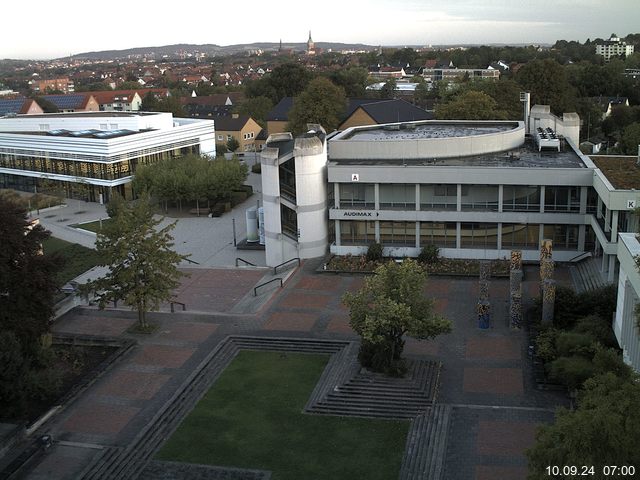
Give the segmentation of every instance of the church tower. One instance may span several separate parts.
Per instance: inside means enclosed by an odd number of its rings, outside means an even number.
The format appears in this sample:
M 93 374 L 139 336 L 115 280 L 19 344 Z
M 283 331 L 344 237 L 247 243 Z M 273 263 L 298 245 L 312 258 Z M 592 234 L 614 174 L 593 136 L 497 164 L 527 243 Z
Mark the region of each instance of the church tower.
M 307 43 L 307 53 L 308 55 L 312 55 L 315 54 L 315 45 L 312 39 L 311 32 L 312 31 L 309 31 L 309 35 Z

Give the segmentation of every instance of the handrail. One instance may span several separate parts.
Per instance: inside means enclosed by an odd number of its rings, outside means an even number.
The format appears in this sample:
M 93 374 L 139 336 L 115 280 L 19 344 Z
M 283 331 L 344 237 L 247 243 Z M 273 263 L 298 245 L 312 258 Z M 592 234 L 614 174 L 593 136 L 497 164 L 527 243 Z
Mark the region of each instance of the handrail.
M 589 251 L 585 252 L 584 252 L 568 260 L 568 263 L 576 262 L 583 259 L 581 257 L 587 258 L 592 256 L 592 253 Z
M 257 289 L 261 287 L 265 286 L 273 282 L 278 281 L 280 282 L 280 288 L 284 287 L 283 286 L 283 282 L 282 278 L 278 277 L 279 278 L 275 278 L 254 287 L 254 296 L 257 296 Z
M 235 260 L 235 266 L 237 267 L 239 266 L 238 263 L 240 261 L 248 265 L 252 266 L 256 266 L 255 264 L 243 259 L 239 257 L 238 256 Z
M 184 257 L 186 258 L 183 259 L 191 263 L 195 264 L 200 265 L 200 263 L 192 260 L 188 258 Z
M 299 267 L 301 263 L 301 261 L 299 257 L 295 257 L 295 258 L 290 259 L 274 267 L 273 270 L 274 275 L 277 274 L 277 269 L 293 261 L 297 261 Z
M 186 311 L 186 304 L 178 301 L 176 300 L 172 300 L 171 299 L 170 304 L 171 313 L 174 313 L 174 304 L 177 304 L 182 306 L 182 311 Z

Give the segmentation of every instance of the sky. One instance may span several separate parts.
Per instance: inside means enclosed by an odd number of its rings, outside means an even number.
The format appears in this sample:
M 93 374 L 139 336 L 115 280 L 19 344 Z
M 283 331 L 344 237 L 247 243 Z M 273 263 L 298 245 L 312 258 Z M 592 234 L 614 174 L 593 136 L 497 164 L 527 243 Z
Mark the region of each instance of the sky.
M 245 0 L 238 2 L 215 0 L 192 0 L 188 2 L 110 0 L 106 2 L 31 0 L 25 3 L 13 1 L 2 3 L 3 26 L 0 30 L 0 58 L 35 59 L 51 59 L 85 52 L 183 43 L 227 45 L 258 42 L 306 42 L 310 29 L 314 42 L 360 43 L 383 46 L 504 43 L 523 44 L 553 43 L 559 39 L 584 41 L 588 38 L 608 38 L 612 32 L 624 36 L 630 33 L 640 33 L 640 0 L 368 0 L 364 1 L 334 0 L 307 2 L 300 0 Z

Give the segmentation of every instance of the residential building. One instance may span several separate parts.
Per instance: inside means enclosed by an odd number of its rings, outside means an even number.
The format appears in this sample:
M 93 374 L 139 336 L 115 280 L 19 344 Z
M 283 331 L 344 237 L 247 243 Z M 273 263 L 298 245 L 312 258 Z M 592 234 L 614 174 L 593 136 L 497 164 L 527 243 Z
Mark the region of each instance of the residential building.
M 33 79 L 29 81 L 29 85 L 32 90 L 37 93 L 44 94 L 50 91 L 59 91 L 63 93 L 74 93 L 74 84 L 69 78 L 65 77 L 49 79 Z
M 232 92 L 225 94 L 218 94 L 206 96 L 184 97 L 180 100 L 189 117 L 203 117 L 230 116 L 234 107 L 241 103 L 244 97 L 242 93 L 238 92 Z
M 361 126 L 421 120 L 430 120 L 434 118 L 433 113 L 429 112 L 401 99 L 389 99 L 385 100 L 375 99 L 349 99 L 346 117 L 339 126 L 337 130 L 344 130 L 353 126 Z
M 78 93 L 74 94 L 45 95 L 41 97 L 55 105 L 60 113 L 100 111 L 100 107 L 94 96 L 89 93 Z
M 592 97 L 591 100 L 601 108 L 602 114 L 602 118 L 603 120 L 611 115 L 614 108 L 619 107 L 629 107 L 629 102 L 627 97 Z
M 454 80 L 467 76 L 471 79 L 479 79 L 498 80 L 500 76 L 500 69 L 495 68 L 477 69 L 453 68 L 446 68 L 423 68 L 422 75 L 426 81 L 433 82 L 444 80 Z
M 255 141 L 257 137 L 262 129 L 260 125 L 247 115 L 242 115 L 234 114 L 230 116 L 214 117 L 216 132 L 216 142 L 219 144 L 225 144 L 234 137 L 239 143 L 238 152 L 249 152 L 256 151 Z
M 620 39 L 616 34 L 612 34 L 609 40 L 604 41 L 601 43 L 596 44 L 596 54 L 604 57 L 605 62 L 608 62 L 612 57 L 623 56 L 628 56 L 634 53 L 634 44 L 628 44 Z
M 37 103 L 35 100 L 22 97 L 21 98 L 11 99 L 0 99 L 0 116 L 23 114 L 29 115 L 30 114 L 42 114 L 43 112 L 42 108 Z
M 96 100 L 99 106 L 99 111 L 139 111 L 143 99 L 137 90 L 115 90 L 111 91 L 95 91 L 90 93 Z
M 92 201 L 107 201 L 115 191 L 126 198 L 132 198 L 131 181 L 138 165 L 155 163 L 163 159 L 177 157 L 192 153 L 215 156 L 215 137 L 214 122 L 208 120 L 173 118 L 171 113 L 129 112 L 85 112 L 75 113 L 28 115 L 0 118 L 0 188 L 12 188 L 20 190 L 33 191 L 52 183 L 63 188 L 68 196 L 73 196 L 79 185 L 85 187 L 82 196 Z
M 287 130 L 288 118 L 289 112 L 293 106 L 294 97 L 283 97 L 272 109 L 267 115 L 266 119 L 267 125 L 267 130 L 269 134 L 282 133 Z

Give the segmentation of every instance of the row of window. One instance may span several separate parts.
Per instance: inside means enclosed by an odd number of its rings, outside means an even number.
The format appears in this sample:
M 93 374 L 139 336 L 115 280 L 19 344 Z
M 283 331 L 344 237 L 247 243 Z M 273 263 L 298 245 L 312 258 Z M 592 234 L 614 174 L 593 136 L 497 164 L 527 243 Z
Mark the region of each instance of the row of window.
M 501 232 L 497 223 L 483 223 L 460 222 L 460 248 L 498 249 L 498 238 L 501 238 L 501 249 L 518 248 L 538 249 L 540 234 L 540 224 L 501 224 Z M 416 239 L 419 246 L 434 245 L 443 248 L 456 248 L 458 240 L 458 224 L 454 222 L 393 222 L 379 221 L 379 242 L 385 245 L 416 247 Z M 375 221 L 344 221 L 340 221 L 340 245 L 366 245 L 376 242 Z M 555 249 L 576 250 L 578 246 L 578 233 L 579 229 L 577 225 L 543 225 L 543 237 L 552 239 Z
M 457 210 L 458 196 L 458 185 L 452 184 L 442 185 L 435 184 L 431 185 L 419 185 L 420 210 Z M 499 187 L 495 185 L 461 185 L 461 210 L 499 211 Z M 502 211 L 540 211 L 540 203 L 542 194 L 540 186 L 516 186 L 504 185 L 503 190 Z M 379 184 L 379 208 L 395 210 L 416 210 L 416 184 Z M 544 194 L 544 212 L 580 212 L 580 187 L 558 186 L 546 186 Z M 339 184 L 339 204 L 341 208 L 352 208 L 371 209 L 375 208 L 375 184 L 357 184 Z

